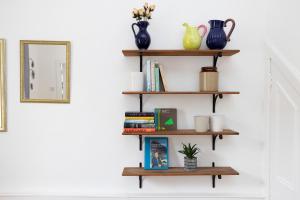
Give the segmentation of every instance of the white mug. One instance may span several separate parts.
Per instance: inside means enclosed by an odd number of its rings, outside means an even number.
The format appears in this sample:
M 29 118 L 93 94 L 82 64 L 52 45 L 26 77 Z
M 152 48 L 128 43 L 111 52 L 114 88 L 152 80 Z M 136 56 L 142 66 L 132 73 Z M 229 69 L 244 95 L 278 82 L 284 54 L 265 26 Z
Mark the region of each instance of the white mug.
M 196 116 L 194 117 L 194 121 L 195 131 L 198 132 L 205 132 L 209 130 L 209 116 Z
M 143 91 L 144 89 L 144 76 L 143 72 L 131 72 L 130 77 L 131 81 L 130 79 L 130 90 L 133 91 Z
M 219 132 L 223 131 L 224 127 L 224 116 L 222 115 L 212 115 L 210 118 L 210 130 L 214 132 Z

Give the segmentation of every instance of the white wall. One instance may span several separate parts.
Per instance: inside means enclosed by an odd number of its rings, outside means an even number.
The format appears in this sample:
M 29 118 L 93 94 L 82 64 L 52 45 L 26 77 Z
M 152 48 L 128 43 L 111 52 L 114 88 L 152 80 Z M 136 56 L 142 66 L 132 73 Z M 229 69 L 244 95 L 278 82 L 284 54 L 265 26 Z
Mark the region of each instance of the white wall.
M 267 13 L 268 15 L 267 21 L 269 22 L 267 28 L 267 32 L 266 39 L 273 45 L 280 50 L 280 53 L 289 60 L 290 63 L 294 65 L 300 70 L 299 55 L 300 38 L 299 36 L 300 30 L 300 26 L 298 25 L 300 16 L 299 12 L 300 2 L 297 0 L 290 0 L 286 1 L 276 0 L 269 0 Z
M 242 95 L 226 96 L 218 103 L 217 112 L 226 114 L 228 127 L 240 131 L 240 136 L 224 137 L 223 141 L 217 141 L 217 149 L 214 153 L 211 149 L 211 139 L 207 137 L 170 137 L 170 153 L 171 165 L 183 165 L 182 156 L 176 153 L 181 142 L 195 142 L 199 144 L 202 151 L 199 162 L 201 166 L 210 165 L 213 160 L 218 165 L 231 165 L 241 173 L 238 177 L 225 177 L 218 182 L 215 189 L 211 189 L 211 177 L 149 177 L 144 179 L 144 188 L 139 190 L 137 177 L 121 177 L 123 166 L 137 166 L 143 159 L 143 153 L 138 151 L 138 138 L 121 135 L 122 124 L 124 111 L 138 109 L 138 97 L 121 95 L 121 91 L 127 88 L 129 72 L 138 70 L 138 58 L 124 58 L 120 50 L 136 48 L 130 25 L 134 22 L 131 16 L 131 9 L 142 5 L 144 1 L 86 1 L 50 0 L 46 1 L 30 0 L 25 1 L 9 0 L 0 0 L 0 37 L 7 39 L 8 127 L 9 132 L 0 136 L 0 194 L 85 195 L 99 195 L 110 194 L 118 196 L 156 194 L 173 195 L 190 193 L 200 196 L 260 197 L 264 195 L 264 131 L 263 72 L 264 60 L 262 44 L 264 26 L 262 5 L 260 0 L 246 1 L 235 0 L 213 1 L 151 1 L 157 4 L 149 30 L 152 37 L 151 49 L 182 49 L 181 42 L 184 30 L 181 23 L 186 22 L 196 25 L 215 18 L 221 19 L 234 18 L 237 24 L 227 48 L 241 49 L 241 53 L 233 57 L 220 59 L 219 66 L 221 89 L 228 90 L 239 90 Z M 71 105 L 52 104 L 20 104 L 19 99 L 19 43 L 20 39 L 70 40 L 72 45 L 71 60 Z M 145 110 L 151 110 L 156 107 L 176 107 L 178 111 L 178 128 L 193 128 L 193 115 L 211 113 L 211 96 L 153 96 L 145 98 Z M 212 58 L 156 58 L 164 64 L 168 83 L 173 90 L 196 90 L 198 86 L 198 73 L 202 66 L 212 65 Z

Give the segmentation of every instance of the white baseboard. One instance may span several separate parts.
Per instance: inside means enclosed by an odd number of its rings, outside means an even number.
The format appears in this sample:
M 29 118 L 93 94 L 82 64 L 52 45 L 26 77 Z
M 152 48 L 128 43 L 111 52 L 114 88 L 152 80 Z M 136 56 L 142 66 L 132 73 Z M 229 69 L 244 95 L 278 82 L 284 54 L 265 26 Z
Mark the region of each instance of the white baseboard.
M 26 195 L 0 194 L 0 200 L 175 200 L 197 200 L 195 199 L 204 200 L 266 200 L 265 196 L 247 195 L 211 195 L 193 194 L 189 195 L 185 194 L 167 194 L 169 195 L 163 194 L 164 195 L 156 194 L 142 194 L 144 195 L 138 194 L 116 195 L 106 195 L 84 196 L 73 196 L 63 195 L 65 196 L 57 195 Z

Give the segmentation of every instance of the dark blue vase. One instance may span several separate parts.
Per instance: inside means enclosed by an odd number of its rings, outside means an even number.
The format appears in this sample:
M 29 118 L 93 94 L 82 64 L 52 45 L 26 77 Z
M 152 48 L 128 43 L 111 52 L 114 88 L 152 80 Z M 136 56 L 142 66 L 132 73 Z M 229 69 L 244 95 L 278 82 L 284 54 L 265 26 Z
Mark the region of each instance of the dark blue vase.
M 138 48 L 141 49 L 148 49 L 149 45 L 150 47 L 151 39 L 149 33 L 147 32 L 147 28 L 149 24 L 147 21 L 140 21 L 136 23 L 133 23 L 132 25 L 132 29 L 135 37 L 135 41 Z M 137 26 L 139 29 L 137 35 L 134 27 L 135 26 Z
M 210 30 L 206 41 L 207 47 L 210 49 L 224 49 L 228 41 L 230 41 L 230 37 L 235 27 L 235 21 L 232 19 L 227 19 L 226 21 L 216 20 L 210 20 L 209 22 L 210 26 Z M 224 29 L 229 21 L 232 23 L 232 26 L 227 36 L 226 35 Z

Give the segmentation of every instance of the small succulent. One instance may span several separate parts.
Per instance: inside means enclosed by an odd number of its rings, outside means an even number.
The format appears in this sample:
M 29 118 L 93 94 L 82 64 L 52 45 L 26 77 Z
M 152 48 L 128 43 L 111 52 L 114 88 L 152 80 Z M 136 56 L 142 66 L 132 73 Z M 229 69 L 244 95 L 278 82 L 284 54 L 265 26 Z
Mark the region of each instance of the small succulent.
M 187 158 L 192 159 L 196 158 L 196 156 L 200 151 L 200 149 L 196 147 L 196 145 L 195 143 L 192 147 L 190 143 L 187 145 L 182 143 L 183 149 L 177 152 L 184 154 Z
M 147 3 L 145 3 L 143 7 L 144 8 L 136 9 L 138 8 L 134 8 L 132 12 L 133 14 L 133 18 L 134 18 L 138 21 L 142 20 L 142 19 L 146 21 L 149 19 L 151 19 L 152 13 L 155 9 L 155 5 L 153 4 L 151 5 Z

